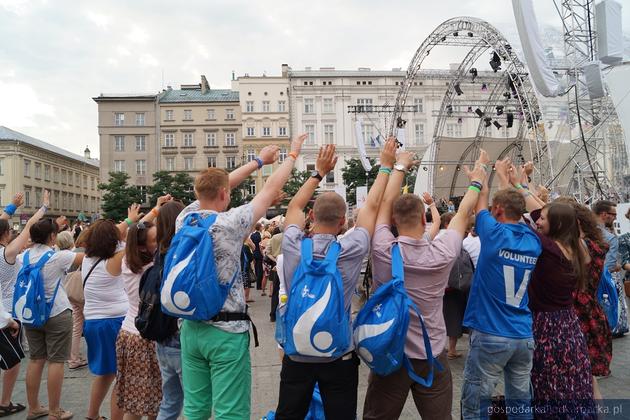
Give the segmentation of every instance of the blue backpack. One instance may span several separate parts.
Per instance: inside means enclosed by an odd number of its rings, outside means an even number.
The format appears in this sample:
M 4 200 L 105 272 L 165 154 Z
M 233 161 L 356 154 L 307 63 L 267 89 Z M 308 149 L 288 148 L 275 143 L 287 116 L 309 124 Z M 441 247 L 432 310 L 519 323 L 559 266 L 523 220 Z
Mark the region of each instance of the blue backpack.
M 206 217 L 202 217 L 196 213 L 192 213 L 184 219 L 183 225 L 173 238 L 165 259 L 161 290 L 161 305 L 164 313 L 175 317 L 198 321 L 205 321 L 210 320 L 220 312 L 239 271 L 238 269 L 231 281 L 226 284 L 219 283 L 215 262 L 212 237 L 209 233 L 209 228 L 216 222 L 217 214 L 212 214 Z
M 615 329 L 617 325 L 619 316 L 618 315 L 618 310 L 619 298 L 614 280 L 611 273 L 604 267 L 598 287 L 597 292 L 597 298 L 607 318 L 611 331 Z M 608 295 L 608 302 L 605 304 L 603 297 L 604 293 Z
M 357 315 L 353 327 L 353 337 L 356 349 L 358 354 L 374 373 L 383 376 L 391 374 L 404 366 L 408 371 L 409 376 L 416 382 L 426 387 L 431 387 L 433 380 L 433 374 L 434 364 L 439 370 L 443 370 L 438 361 L 433 358 L 429 337 L 422 316 L 414 302 L 409 297 L 404 286 L 404 275 L 403 262 L 398 243 L 392 247 L 392 280 L 380 286 Z M 416 311 L 421 324 L 425 349 L 430 369 L 427 377 L 423 378 L 416 374 L 404 350 L 410 318 L 409 309 Z
M 294 274 L 287 304 L 283 309 L 277 328 L 285 332 L 280 340 L 276 334 L 277 340 L 288 356 L 339 357 L 347 352 L 351 344 L 351 338 L 349 314 L 345 309 L 343 283 L 341 274 L 336 266 L 341 247 L 337 241 L 331 243 L 324 259 L 314 260 L 313 255 L 313 241 L 309 238 L 303 238 L 301 248 L 301 261 Z
M 61 282 L 61 277 L 58 281 L 52 299 L 48 302 L 45 295 L 45 288 L 42 270 L 45 265 L 54 254 L 54 251 L 49 251 L 42 255 L 36 264 L 30 264 L 30 251 L 26 251 L 23 257 L 23 264 L 17 276 L 15 287 L 13 302 L 13 316 L 21 321 L 22 324 L 37 328 L 42 327 L 48 319 Z

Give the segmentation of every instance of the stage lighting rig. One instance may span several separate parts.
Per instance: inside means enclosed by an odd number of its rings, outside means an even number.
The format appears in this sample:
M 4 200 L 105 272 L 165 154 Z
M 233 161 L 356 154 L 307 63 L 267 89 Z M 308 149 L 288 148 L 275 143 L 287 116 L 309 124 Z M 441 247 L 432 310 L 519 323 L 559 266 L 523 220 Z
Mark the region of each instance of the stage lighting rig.
M 475 79 L 478 75 L 478 70 L 474 67 L 470 69 L 469 72 L 472 76 L 472 81 L 474 84 Z
M 503 105 L 500 105 L 496 106 L 496 112 L 498 116 L 502 115 L 504 112 L 504 107 Z
M 459 82 L 457 82 L 456 84 L 455 82 L 454 88 L 458 96 L 462 95 L 463 93 Z
M 502 128 L 502 126 L 499 122 L 495 120 L 493 123 L 494 126 L 498 129 Z
M 477 108 L 475 111 L 475 112 L 480 118 L 483 117 L 484 113 L 480 108 Z
M 485 127 L 487 127 L 491 126 L 492 122 L 492 118 L 488 117 L 484 118 Z
M 489 63 L 491 67 L 495 73 L 499 70 L 501 70 L 501 60 L 497 52 L 493 52 L 492 58 Z
M 513 126 L 514 116 L 515 115 L 511 112 L 507 112 L 507 127 L 510 128 Z

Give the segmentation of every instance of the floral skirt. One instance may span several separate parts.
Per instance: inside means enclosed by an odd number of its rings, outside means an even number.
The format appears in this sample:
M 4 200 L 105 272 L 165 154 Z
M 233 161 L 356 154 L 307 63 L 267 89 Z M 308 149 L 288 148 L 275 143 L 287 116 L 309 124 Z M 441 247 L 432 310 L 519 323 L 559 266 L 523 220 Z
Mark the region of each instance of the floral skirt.
M 582 332 L 575 312 L 572 308 L 550 312 L 542 312 L 534 313 L 533 329 L 535 341 L 531 378 L 534 391 L 534 406 L 540 418 L 595 419 L 591 369 L 586 342 Z
M 138 416 L 157 416 L 162 396 L 161 375 L 154 342 L 144 339 L 140 336 L 121 330 L 116 343 L 117 365 L 117 372 L 118 406 L 128 413 Z

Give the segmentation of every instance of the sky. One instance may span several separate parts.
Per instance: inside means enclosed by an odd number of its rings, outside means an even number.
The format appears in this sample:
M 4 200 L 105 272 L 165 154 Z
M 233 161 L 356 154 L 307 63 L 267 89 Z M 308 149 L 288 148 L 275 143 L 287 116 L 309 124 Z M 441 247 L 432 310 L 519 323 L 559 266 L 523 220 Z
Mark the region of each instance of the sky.
M 390 0 L 386 2 L 371 0 L 189 0 L 185 1 L 137 0 L 132 1 L 0 0 L 0 124 L 80 154 L 87 145 L 98 157 L 97 104 L 91 99 L 101 93 L 156 93 L 169 84 L 176 88 L 181 84 L 198 83 L 202 73 L 206 76 L 212 88 L 229 88 L 232 75 L 279 75 L 282 63 L 287 63 L 294 69 L 332 67 L 339 69 L 355 69 L 362 66 L 377 69 L 406 68 L 419 45 L 441 22 L 456 16 L 471 16 L 484 19 L 499 29 L 515 46 L 518 42 L 510 0 Z M 551 0 L 534 0 L 540 26 L 560 27 L 561 22 Z M 437 54 L 435 61 L 422 67 L 446 68 L 451 57 Z M 630 4 L 623 11 L 624 32 L 630 32 Z

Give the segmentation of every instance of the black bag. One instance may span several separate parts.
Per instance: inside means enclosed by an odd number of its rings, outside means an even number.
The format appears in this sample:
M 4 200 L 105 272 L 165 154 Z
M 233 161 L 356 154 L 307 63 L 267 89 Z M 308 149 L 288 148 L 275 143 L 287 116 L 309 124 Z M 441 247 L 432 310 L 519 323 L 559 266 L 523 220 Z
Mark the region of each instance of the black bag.
M 159 248 L 153 261 L 154 265 L 145 271 L 141 278 L 139 288 L 139 301 L 138 314 L 135 320 L 135 325 L 142 337 L 148 340 L 162 342 L 170 338 L 176 334 L 178 329 L 178 319 L 162 312 L 161 303 L 161 289 L 163 265 Z
M 20 362 L 25 356 L 21 343 L 22 339 L 23 329 L 19 320 L 15 320 L 19 325 L 19 331 L 16 337 L 12 336 L 9 330 L 7 329 L 0 330 L 0 369 L 5 370 L 9 370 Z
M 448 287 L 450 288 L 459 290 L 463 292 L 468 292 L 471 286 L 474 273 L 474 266 L 471 258 L 468 252 L 462 247 L 460 253 L 455 262 L 449 276 Z

